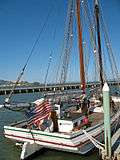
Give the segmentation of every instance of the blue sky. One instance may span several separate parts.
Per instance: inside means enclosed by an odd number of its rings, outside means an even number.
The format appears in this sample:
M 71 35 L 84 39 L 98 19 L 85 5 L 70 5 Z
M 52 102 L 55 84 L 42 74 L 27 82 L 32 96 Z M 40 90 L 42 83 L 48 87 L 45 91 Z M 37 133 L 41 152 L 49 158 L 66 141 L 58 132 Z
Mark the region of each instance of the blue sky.
M 53 57 L 49 75 L 48 77 L 48 81 L 54 81 L 55 75 L 55 71 L 57 63 L 58 58 L 62 44 L 64 30 L 64 26 L 66 13 L 67 1 L 65 0 L 0 0 L 0 79 L 11 80 L 15 80 L 26 60 L 32 47 L 34 42 L 40 31 L 42 26 L 45 21 L 49 11 L 51 10 L 51 12 L 45 28 L 41 36 L 38 44 L 35 49 L 34 53 L 31 58 L 26 71 L 22 79 L 26 81 L 37 81 L 44 82 L 44 79 L 47 67 L 48 59 L 51 52 L 53 53 Z M 120 13 L 120 0 L 104 0 L 106 1 L 101 0 L 102 4 L 103 14 L 104 12 L 104 18 L 107 24 L 109 31 L 113 49 L 117 55 L 117 59 L 119 62 L 120 56 Z M 80 72 L 76 69 L 77 65 L 75 57 L 73 57 L 72 65 L 74 66 L 74 77 L 73 74 L 69 76 L 69 80 L 77 80 L 78 76 L 75 76 Z M 120 71 L 120 64 L 119 66 L 118 66 Z

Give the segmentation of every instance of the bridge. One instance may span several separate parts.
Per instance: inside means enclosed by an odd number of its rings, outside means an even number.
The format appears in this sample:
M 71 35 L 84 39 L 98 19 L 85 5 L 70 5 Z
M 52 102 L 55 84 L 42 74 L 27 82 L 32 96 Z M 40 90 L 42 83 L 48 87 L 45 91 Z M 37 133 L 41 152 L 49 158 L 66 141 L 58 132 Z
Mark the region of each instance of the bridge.
M 13 94 L 30 93 L 39 92 L 52 92 L 59 91 L 70 90 L 81 89 L 81 84 L 79 83 L 67 83 L 65 84 L 50 84 L 46 86 L 45 85 L 31 86 L 17 86 L 17 87 L 13 92 Z M 0 87 L 0 95 L 5 95 L 10 94 L 11 90 L 12 90 L 12 86 L 3 86 L 5 87 Z M 96 82 L 91 82 L 86 84 L 86 88 L 96 87 L 100 86 L 100 83 Z M 111 82 L 107 82 L 111 85 L 116 85 L 119 83 L 117 82 L 109 81 Z

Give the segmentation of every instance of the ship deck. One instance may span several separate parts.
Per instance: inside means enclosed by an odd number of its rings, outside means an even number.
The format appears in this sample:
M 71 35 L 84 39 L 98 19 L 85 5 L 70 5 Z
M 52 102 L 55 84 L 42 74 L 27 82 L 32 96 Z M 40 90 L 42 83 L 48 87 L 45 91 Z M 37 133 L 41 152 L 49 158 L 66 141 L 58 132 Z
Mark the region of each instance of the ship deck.
M 104 116 L 103 118 L 104 114 L 102 113 L 93 113 L 88 116 L 90 123 L 89 127 L 92 127 L 98 124 L 103 122 L 103 120 Z M 40 130 L 37 128 L 33 128 L 32 126 L 28 126 L 27 121 L 25 120 L 21 121 L 20 121 L 16 123 L 13 123 L 9 126 L 13 127 L 26 129 L 30 129 L 31 127 L 31 129 Z M 83 126 L 80 127 L 79 125 L 79 129 L 83 128 L 81 127 Z
M 102 113 L 93 113 L 88 116 L 91 126 L 91 127 L 98 124 L 98 123 L 102 123 L 104 118 L 104 114 Z

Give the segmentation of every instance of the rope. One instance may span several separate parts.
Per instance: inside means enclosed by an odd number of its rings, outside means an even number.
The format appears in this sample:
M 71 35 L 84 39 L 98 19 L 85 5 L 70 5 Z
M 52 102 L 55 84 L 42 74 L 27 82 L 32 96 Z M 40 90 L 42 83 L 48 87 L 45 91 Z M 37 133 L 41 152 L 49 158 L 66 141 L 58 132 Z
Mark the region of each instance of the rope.
M 86 19 L 88 22 L 87 23 L 90 34 L 91 45 L 93 49 L 94 55 L 96 60 L 95 64 L 96 62 L 97 69 L 99 73 L 100 70 L 99 62 L 98 58 L 99 60 L 98 55 L 98 50 L 96 45 L 95 30 L 96 26 L 94 21 L 94 23 L 92 23 L 91 13 L 90 13 L 87 0 L 83 1 L 82 5 L 84 14 L 86 18 Z M 104 71 L 102 72 L 104 81 L 106 80 L 106 77 Z
M 107 27 L 105 23 L 102 15 L 102 10 L 100 5 L 100 10 L 101 14 L 100 15 L 102 28 L 104 35 L 106 46 L 108 54 L 108 55 L 110 62 L 113 75 L 115 74 L 117 79 L 118 79 L 118 85 L 120 88 L 119 82 L 119 78 L 118 74 L 119 76 L 118 68 L 117 67 L 115 58 L 111 44 L 110 37 L 109 39 Z M 114 66 L 114 70 L 113 68 Z
M 82 6 L 84 15 L 87 23 L 85 24 L 89 26 L 88 27 L 90 35 L 90 43 L 92 47 L 94 55 L 95 61 L 96 66 L 98 71 L 98 73 L 100 69 L 98 61 L 98 50 L 96 46 L 95 31 L 94 32 L 95 26 L 94 22 L 93 24 L 91 18 L 90 14 L 91 16 L 89 9 L 88 4 L 87 6 L 88 2 L 87 1 L 83 1 Z
M 28 125 L 29 131 L 33 139 L 33 140 L 35 144 L 35 139 L 33 134 L 31 130 L 32 130 L 29 125 L 28 123 L 28 119 L 25 114 L 24 112 L 24 116 L 26 121 Z
M 86 81 L 88 81 L 88 74 L 90 61 L 90 54 L 88 50 L 87 43 L 85 41 L 83 44 L 84 55 L 85 67 L 85 72 L 86 76 L 84 77 L 86 77 Z
M 120 118 L 119 120 L 120 117 L 118 115 L 117 121 L 114 128 L 114 132 L 116 132 L 117 128 L 118 127 L 120 123 Z M 118 112 L 120 112 L 120 109 L 118 109 Z
M 62 61 L 61 71 L 60 80 L 59 80 L 61 84 L 65 82 L 67 77 L 68 68 L 70 59 L 70 55 L 72 46 L 73 34 L 73 17 L 74 13 L 73 9 L 74 5 L 73 0 L 70 0 L 68 4 L 68 9 L 67 14 L 65 27 L 64 38 L 63 48 Z
M 82 128 L 83 133 L 87 136 L 86 137 L 90 139 L 90 140 L 95 146 L 96 147 L 99 149 L 104 150 L 105 145 L 101 143 L 94 138 L 84 130 Z
M 49 57 L 48 65 L 46 73 L 44 82 L 45 86 L 46 89 L 46 85 L 48 84 L 46 84 L 49 71 L 50 66 L 52 59 L 52 51 Z
M 36 45 L 37 45 L 43 31 L 47 24 L 49 18 L 52 12 L 52 8 L 50 8 L 50 9 L 44 23 L 39 33 L 37 38 L 34 43 L 32 47 L 29 55 L 23 68 L 22 69 L 22 70 L 18 76 L 18 77 L 15 84 L 11 90 L 10 94 L 9 95 L 5 100 L 5 103 L 9 103 L 11 97 L 16 87 L 23 75 L 27 66 L 30 59 L 35 49 Z

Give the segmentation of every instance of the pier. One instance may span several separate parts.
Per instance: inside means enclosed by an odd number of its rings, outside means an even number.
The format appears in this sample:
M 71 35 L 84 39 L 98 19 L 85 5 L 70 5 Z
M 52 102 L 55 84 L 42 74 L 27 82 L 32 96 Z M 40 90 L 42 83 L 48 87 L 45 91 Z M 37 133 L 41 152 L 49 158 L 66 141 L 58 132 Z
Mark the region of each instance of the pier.
M 111 148 L 110 148 L 107 150 L 111 152 L 111 156 L 109 157 L 106 153 L 108 152 L 105 150 L 101 150 L 101 152 L 102 160 L 120 160 L 120 127 L 113 135 L 111 139 Z
M 117 127 L 119 128 L 116 132 L 115 131 L 112 137 L 111 134 L 112 136 L 111 132 L 112 134 L 110 119 L 111 114 L 110 113 L 110 100 L 109 87 L 106 82 L 103 87 L 103 101 L 104 117 L 104 135 L 105 147 L 102 151 L 102 159 L 105 160 L 120 160 L 120 135 L 119 120 L 120 117 L 118 117 Z M 116 130 L 116 127 L 113 129 Z M 120 112 L 120 110 L 117 111 Z
M 49 84 L 45 86 L 44 84 L 36 86 L 31 85 L 29 86 L 17 86 L 15 90 L 12 92 L 15 94 L 27 93 L 42 92 L 53 92 L 57 91 L 70 90 L 81 89 L 81 84 L 79 83 L 67 83 L 65 84 Z M 0 86 L 0 95 L 6 95 L 10 93 L 12 89 L 12 86 Z M 86 84 L 86 88 L 99 87 L 100 84 L 97 82 L 91 82 Z M 119 83 L 111 81 L 110 80 L 109 85 L 114 86 L 118 84 Z
M 109 87 L 107 83 L 105 83 L 103 87 L 103 101 L 104 117 L 104 144 L 103 144 L 89 134 L 84 130 L 83 131 L 84 133 L 90 140 L 94 145 L 95 147 L 99 149 L 100 156 L 100 160 L 120 160 L 120 119 L 120 109 L 118 110 L 116 114 L 117 118 L 117 121 L 115 125 L 113 130 L 112 131 L 111 121 L 110 123 L 111 119 L 110 101 L 110 92 Z

